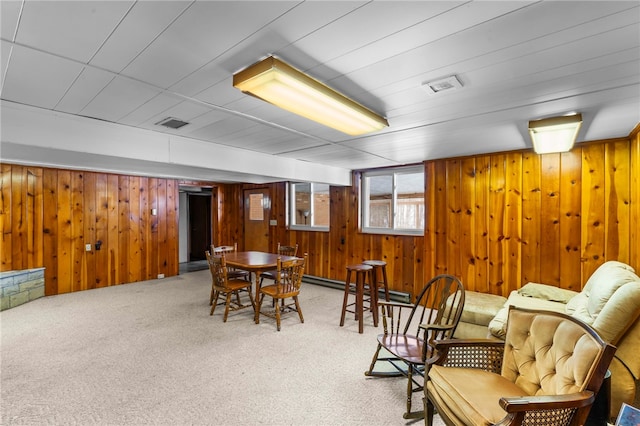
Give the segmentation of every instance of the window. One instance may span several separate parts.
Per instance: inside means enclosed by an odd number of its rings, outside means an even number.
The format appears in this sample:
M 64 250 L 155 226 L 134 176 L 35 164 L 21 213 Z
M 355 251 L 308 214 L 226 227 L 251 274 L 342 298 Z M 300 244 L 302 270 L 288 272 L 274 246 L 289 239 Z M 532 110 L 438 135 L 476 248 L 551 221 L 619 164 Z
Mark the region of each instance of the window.
M 289 193 L 289 223 L 291 228 L 299 229 L 329 230 L 329 205 L 330 193 L 328 184 L 314 183 L 291 183 Z
M 424 170 L 422 166 L 362 172 L 361 199 L 362 228 L 363 232 L 379 233 L 422 234 L 424 229 L 425 206 L 424 199 Z

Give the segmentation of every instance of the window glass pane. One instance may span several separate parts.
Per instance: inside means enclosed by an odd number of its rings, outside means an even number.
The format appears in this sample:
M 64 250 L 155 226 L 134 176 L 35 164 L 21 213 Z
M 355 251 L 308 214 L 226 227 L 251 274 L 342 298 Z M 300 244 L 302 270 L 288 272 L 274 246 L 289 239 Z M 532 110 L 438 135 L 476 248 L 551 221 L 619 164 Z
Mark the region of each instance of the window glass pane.
M 312 217 L 313 221 L 311 225 L 329 227 L 329 220 L 330 216 L 329 214 L 330 208 L 329 198 L 330 200 L 329 185 L 327 184 L 313 184 L 313 202 L 314 200 Z
M 311 205 L 311 183 L 298 183 L 293 185 L 295 195 L 295 217 L 294 224 L 299 225 L 310 225 Z
M 392 206 L 393 198 L 392 194 L 393 184 L 393 176 L 389 175 L 382 175 L 380 176 L 371 176 L 367 178 L 367 187 L 369 191 L 369 196 L 368 203 L 369 209 L 368 222 L 365 226 L 379 228 L 390 228 L 392 225 Z
M 384 233 L 396 231 L 400 234 L 407 234 L 418 235 L 424 228 L 425 203 L 424 198 L 424 172 L 422 167 L 418 166 L 379 170 L 374 170 L 362 173 L 361 210 L 361 224 L 363 232 Z
M 396 190 L 397 196 L 396 213 L 395 217 L 396 221 L 395 226 L 398 229 L 424 229 L 424 173 L 405 173 L 396 175 Z

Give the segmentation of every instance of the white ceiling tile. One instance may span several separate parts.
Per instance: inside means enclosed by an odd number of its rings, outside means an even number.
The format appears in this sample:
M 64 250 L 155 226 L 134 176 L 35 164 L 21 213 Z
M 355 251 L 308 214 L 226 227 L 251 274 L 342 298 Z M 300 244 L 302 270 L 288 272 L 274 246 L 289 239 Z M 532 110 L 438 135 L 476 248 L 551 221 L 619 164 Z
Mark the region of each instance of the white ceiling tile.
M 161 35 L 124 70 L 126 74 L 151 82 L 160 87 L 167 88 L 172 86 L 253 33 L 256 27 L 260 27 L 295 5 L 294 3 L 279 2 L 206 1 L 196 3 L 183 14 Z M 157 62 L 164 62 L 164 67 L 158 68 Z M 237 22 L 244 22 L 239 26 Z
M 76 80 L 56 106 L 56 110 L 77 114 L 107 85 L 116 77 L 110 73 L 89 67 L 85 67 Z
M 22 4 L 22 1 L 8 0 L 0 1 L 0 34 L 2 38 L 12 42 L 17 25 Z
M 118 121 L 151 99 L 160 92 L 146 85 L 131 80 L 126 78 L 119 77 L 111 81 L 81 112 L 82 115 L 93 117 L 109 121 Z
M 117 72 L 121 71 L 157 37 L 161 34 L 163 30 L 186 9 L 191 6 L 191 2 L 183 1 L 138 1 L 134 6 L 92 60 L 91 64 Z
M 14 46 L 12 52 L 2 92 L 2 98 L 5 99 L 49 109 L 53 108 L 57 104 L 71 84 L 80 73 L 83 67 L 78 64 L 63 60 L 55 56 L 35 51 L 18 46 Z
M 18 31 L 17 41 L 29 46 L 86 63 L 90 60 L 124 16 L 134 1 L 26 1 Z
M 128 125 L 137 126 L 149 125 L 155 123 L 152 118 L 160 114 L 164 111 L 183 101 L 179 98 L 161 93 L 147 101 L 121 119 L 121 122 Z

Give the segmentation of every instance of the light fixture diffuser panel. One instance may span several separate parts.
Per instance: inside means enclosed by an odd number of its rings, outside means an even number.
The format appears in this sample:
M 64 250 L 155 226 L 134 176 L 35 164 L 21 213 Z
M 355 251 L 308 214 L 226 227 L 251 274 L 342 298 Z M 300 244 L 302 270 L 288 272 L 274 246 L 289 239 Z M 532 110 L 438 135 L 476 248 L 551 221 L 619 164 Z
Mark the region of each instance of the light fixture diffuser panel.
M 376 131 L 388 126 L 386 119 L 291 66 L 273 57 L 268 58 L 233 75 L 233 85 L 240 90 L 257 97 L 281 108 L 350 135 L 359 135 Z

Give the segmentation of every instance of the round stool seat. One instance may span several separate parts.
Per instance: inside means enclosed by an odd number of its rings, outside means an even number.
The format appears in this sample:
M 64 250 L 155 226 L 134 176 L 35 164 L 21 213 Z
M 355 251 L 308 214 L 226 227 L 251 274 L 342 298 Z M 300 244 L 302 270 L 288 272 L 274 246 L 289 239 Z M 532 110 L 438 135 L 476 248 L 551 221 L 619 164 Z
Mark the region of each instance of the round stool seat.
M 373 266 L 364 264 L 358 264 L 356 265 L 350 265 L 346 266 L 346 269 L 352 271 L 359 272 L 357 271 L 362 271 L 364 272 L 369 271 L 373 269 Z
M 386 269 L 387 262 L 382 260 L 367 260 L 363 261 L 363 265 L 369 265 L 374 267 L 374 270 L 372 272 L 372 276 L 373 286 L 377 288 L 381 283 L 385 293 L 385 297 L 386 301 L 390 301 L 389 287 L 388 284 Z M 381 275 L 382 281 L 378 281 L 378 275 L 375 271 L 379 269 L 381 271 Z

